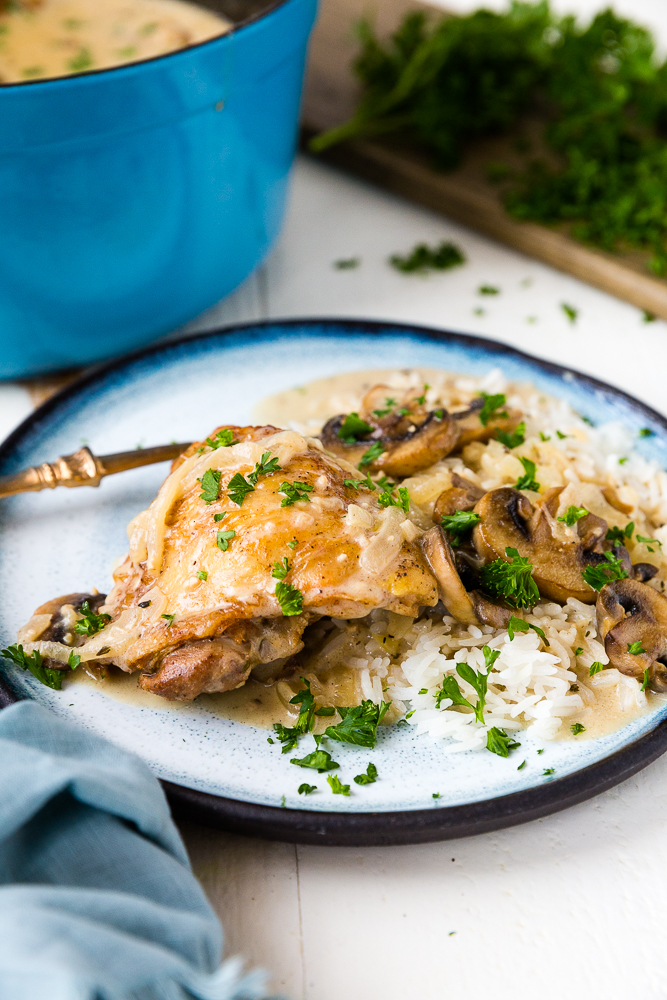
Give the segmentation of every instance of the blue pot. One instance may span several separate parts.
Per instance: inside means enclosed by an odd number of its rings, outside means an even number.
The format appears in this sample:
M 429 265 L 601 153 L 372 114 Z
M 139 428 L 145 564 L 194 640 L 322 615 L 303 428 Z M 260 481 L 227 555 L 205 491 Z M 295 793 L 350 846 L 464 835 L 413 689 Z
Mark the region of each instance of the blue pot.
M 231 33 L 187 49 L 132 65 L 53 80 L 0 86 L 0 377 L 12 377 L 89 363 L 127 350 L 177 327 L 233 290 L 264 257 L 279 231 L 285 207 L 288 176 L 295 149 L 300 94 L 308 37 L 314 20 L 317 0 L 279 0 L 260 16 L 240 23 Z

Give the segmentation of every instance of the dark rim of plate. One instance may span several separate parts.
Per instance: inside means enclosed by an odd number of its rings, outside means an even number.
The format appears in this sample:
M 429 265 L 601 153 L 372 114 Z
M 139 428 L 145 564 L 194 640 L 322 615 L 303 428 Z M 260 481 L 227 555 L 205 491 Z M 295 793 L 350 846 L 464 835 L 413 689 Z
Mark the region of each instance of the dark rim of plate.
M 602 760 L 565 777 L 546 780 L 541 784 L 523 791 L 458 806 L 433 805 L 425 809 L 388 812 L 333 813 L 266 806 L 210 794 L 165 781 L 161 782 L 176 818 L 198 822 L 242 834 L 295 843 L 320 844 L 336 846 L 382 846 L 429 842 L 480 834 L 535 820 L 579 803 L 617 785 L 650 764 L 667 750 L 667 718 L 646 734 Z M 55 394 L 33 412 L 0 444 L 0 472 L 25 434 L 80 392 L 136 361 L 183 350 L 191 344 L 243 335 L 247 341 L 265 339 L 267 331 L 350 336 L 362 334 L 410 336 L 484 350 L 484 354 L 521 359 L 546 373 L 580 381 L 591 388 L 624 401 L 647 421 L 667 434 L 667 419 L 634 397 L 595 378 L 487 338 L 424 327 L 408 323 L 326 318 L 304 318 L 239 324 L 155 344 L 96 367 Z M 21 700 L 5 677 L 0 675 L 0 708 Z

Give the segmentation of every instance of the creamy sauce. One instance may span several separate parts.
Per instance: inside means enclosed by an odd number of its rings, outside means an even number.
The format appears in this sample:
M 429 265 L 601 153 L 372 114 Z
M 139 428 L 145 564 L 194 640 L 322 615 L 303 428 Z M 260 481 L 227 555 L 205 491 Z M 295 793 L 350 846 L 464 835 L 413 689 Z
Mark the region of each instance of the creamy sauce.
M 646 692 L 647 707 L 639 707 L 635 704 L 624 710 L 619 707 L 619 698 L 616 688 L 615 687 L 595 689 L 595 704 L 587 707 L 574 716 L 566 718 L 555 740 L 577 742 L 583 740 L 602 737 L 618 731 L 622 727 L 665 704 L 667 696 Z M 579 721 L 585 728 L 585 732 L 573 737 L 569 726 Z
M 60 77 L 91 70 L 105 69 L 162 55 L 219 36 L 229 30 L 231 23 L 219 15 L 182 0 L 30 0 L 25 0 L 0 15 L 0 83 L 14 83 L 36 79 Z

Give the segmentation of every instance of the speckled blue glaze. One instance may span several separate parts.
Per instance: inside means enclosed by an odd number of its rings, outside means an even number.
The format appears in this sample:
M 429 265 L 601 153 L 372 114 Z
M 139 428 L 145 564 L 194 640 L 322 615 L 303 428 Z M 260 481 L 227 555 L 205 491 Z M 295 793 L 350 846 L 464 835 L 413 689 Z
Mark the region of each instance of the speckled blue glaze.
M 600 422 L 621 419 L 630 429 L 651 428 L 655 436 L 637 440 L 637 450 L 667 466 L 667 430 L 661 417 L 619 392 L 478 338 L 450 338 L 391 325 L 311 322 L 250 326 L 160 347 L 100 373 L 51 403 L 9 438 L 0 455 L 0 472 L 6 472 L 75 450 L 84 441 L 100 453 L 202 436 L 219 422 L 250 422 L 253 407 L 263 396 L 327 375 L 373 367 L 431 366 L 480 376 L 497 366 L 511 379 L 528 380 Z M 267 731 L 224 720 L 196 704 L 156 710 L 127 706 L 88 686 L 74 685 L 55 693 L 14 668 L 5 668 L 13 686 L 23 696 L 35 698 L 63 717 L 74 719 L 143 757 L 158 776 L 188 787 L 251 803 L 292 807 L 298 809 L 355 812 L 414 810 L 472 803 L 543 785 L 543 769 L 555 768 L 555 778 L 574 774 L 651 732 L 667 713 L 662 705 L 613 734 L 595 740 L 545 744 L 521 733 L 522 748 L 506 760 L 484 752 L 446 754 L 444 742 L 432 742 L 402 726 L 383 730 L 372 754 L 341 745 L 334 748 L 342 781 L 353 784 L 350 798 L 331 795 L 324 776 L 292 767 L 277 745 L 267 745 Z M 4 500 L 0 513 L 0 640 L 7 645 L 38 604 L 58 594 L 110 585 L 111 562 L 126 550 L 125 524 L 151 501 L 165 472 L 164 467 L 153 467 L 110 478 L 97 490 L 59 491 Z M 360 788 L 351 781 L 371 760 L 377 765 L 380 781 Z M 296 791 L 303 780 L 318 785 L 320 791 L 304 800 Z M 309 737 L 299 747 L 305 754 L 312 746 Z M 520 772 L 516 767 L 525 757 L 528 763 Z

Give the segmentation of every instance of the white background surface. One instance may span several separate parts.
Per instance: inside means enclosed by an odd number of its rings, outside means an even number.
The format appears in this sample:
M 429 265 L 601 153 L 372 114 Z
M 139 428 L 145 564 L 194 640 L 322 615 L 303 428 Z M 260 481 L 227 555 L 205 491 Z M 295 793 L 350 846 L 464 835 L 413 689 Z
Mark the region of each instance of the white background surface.
M 662 930 L 667 912 L 667 880 L 663 842 L 667 829 L 667 759 L 662 759 L 622 786 L 565 813 L 504 832 L 440 844 L 386 849 L 341 849 L 265 843 L 190 826 L 183 828 L 195 869 L 225 924 L 229 954 L 236 952 L 271 971 L 273 990 L 297 1000 L 490 1000 L 556 1000 L 576 996 L 594 1000 L 663 1000 L 667 993 L 667 963 Z M 666 414 L 667 324 L 644 324 L 638 310 L 436 216 L 304 159 L 295 172 L 291 209 L 282 240 L 267 264 L 227 301 L 190 326 L 192 330 L 259 318 L 338 315 L 407 320 L 486 335 L 586 371 L 623 388 Z M 469 262 L 461 269 L 427 278 L 399 275 L 385 264 L 388 254 L 408 251 L 417 241 L 452 239 L 464 249 Z M 620 0 L 616 9 L 649 23 L 667 40 L 667 4 L 662 0 Z M 0 387 L 0 432 L 7 432 L 31 409 L 27 393 L 14 385 Z M 350 255 L 363 258 L 358 271 L 336 271 L 331 262 Z M 482 299 L 475 291 L 482 282 L 501 287 L 501 295 Z M 601 5 L 591 0 L 557 6 L 587 13 Z M 564 301 L 580 310 L 576 325 L 570 325 L 559 305 Z M 446 0 L 448 6 L 462 11 L 476 6 L 466 0 Z

